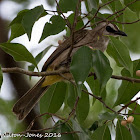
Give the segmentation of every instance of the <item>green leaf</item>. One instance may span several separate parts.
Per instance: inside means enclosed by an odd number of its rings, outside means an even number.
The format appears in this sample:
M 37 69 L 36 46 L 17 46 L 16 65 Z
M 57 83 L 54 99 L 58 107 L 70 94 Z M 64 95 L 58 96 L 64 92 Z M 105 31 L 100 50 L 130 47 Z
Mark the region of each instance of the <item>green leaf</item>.
M 112 42 L 113 43 L 112 48 L 113 49 L 115 53 L 115 57 L 117 57 L 119 62 L 122 66 L 128 70 L 130 70 L 128 71 L 132 74 L 130 75 L 133 75 L 133 63 L 132 63 L 128 49 L 121 41 L 113 37 L 110 37 Z
M 105 111 L 105 109 L 103 105 L 100 101 L 96 100 L 92 106 L 91 105 L 90 109 L 87 119 L 86 118 L 85 123 L 86 127 L 91 127 L 94 122 L 99 120 L 99 116 L 98 118 L 99 114 L 100 114 Z
M 116 139 L 114 140 L 131 140 L 131 135 L 127 128 L 121 125 L 120 121 L 118 120 L 116 128 Z
M 39 53 L 35 58 L 36 63 L 38 64 L 40 61 L 48 51 L 52 46 L 51 44 L 50 46 L 49 46 Z M 35 67 L 34 65 L 30 65 L 29 67 L 28 65 L 28 68 L 30 71 L 34 71 Z
M 79 98 L 78 104 L 76 110 L 76 114 L 78 121 L 82 124 L 86 118 L 89 112 L 89 95 L 83 92 L 81 94 L 80 100 Z M 68 93 L 67 102 L 68 106 L 72 109 L 74 108 L 75 102 L 78 96 L 76 88 L 71 84 L 69 82 L 68 87 Z M 85 86 L 84 89 L 86 90 Z
M 87 117 L 88 116 L 90 104 L 89 103 L 89 95 L 83 92 L 81 94 L 80 100 L 79 98 L 78 104 L 76 110 L 76 114 L 77 118 L 80 123 L 80 124 L 84 124 L 83 123 Z M 86 90 L 86 88 L 83 89 Z
M 90 71 L 92 63 L 92 50 L 88 47 L 84 46 L 79 49 L 78 50 L 74 55 L 72 58 L 71 67 L 70 65 L 70 70 L 75 80 L 77 87 L 78 85 L 78 90 L 80 91 L 82 87 L 83 82 L 85 81 Z
M 21 23 L 23 16 L 30 10 L 25 9 L 25 10 L 20 11 L 14 19 L 10 24 L 9 26 L 11 26 L 11 35 L 9 40 L 7 41 L 9 42 L 15 38 L 20 36 L 26 33 L 25 32 L 25 31 Z
M 99 122 L 97 121 L 95 121 L 89 129 L 91 131 L 95 131 L 99 126 Z
M 114 13 L 115 11 L 115 2 L 116 1 L 112 2 L 111 3 L 107 5 Z M 104 4 L 110 1 L 108 0 L 102 0 L 102 1 Z
M 88 84 L 93 94 L 97 96 L 101 96 L 103 100 L 105 99 L 106 95 L 106 91 L 105 87 L 102 93 L 100 93 L 100 84 L 98 79 L 95 80 L 93 76 L 89 76 L 91 77 L 88 77 L 86 81 Z M 94 103 L 96 100 L 94 97 L 93 100 L 92 104 L 94 104 Z
M 91 127 L 91 126 L 94 122 L 99 120 L 99 114 L 101 114 L 101 113 L 106 111 L 107 110 L 103 107 L 102 103 L 94 98 L 91 100 L 93 100 L 90 109 L 87 119 L 85 120 L 85 124 L 87 127 Z M 100 85 L 98 79 L 94 80 L 93 75 L 91 78 L 91 76 L 87 78 L 88 83 L 90 87 L 92 90 L 93 94 L 97 96 L 102 97 L 102 101 L 103 99 L 105 102 L 106 96 L 106 88 L 104 88 L 104 89 L 100 94 Z M 89 79 L 90 77 L 90 81 Z
M 116 0 L 118 1 L 114 1 L 115 5 L 115 12 L 123 9 L 124 8 L 124 4 L 123 6 L 120 0 Z M 124 14 L 122 14 L 122 15 L 117 17 L 117 15 L 121 14 L 119 13 L 117 14 L 116 14 L 113 16 L 112 17 L 116 16 L 115 17 L 116 21 L 124 21 Z M 124 25 L 123 24 L 115 23 L 119 28 L 120 30 L 124 30 Z
M 99 81 L 101 85 L 102 90 L 106 85 L 107 81 L 109 80 L 112 75 L 112 68 L 110 66 L 109 60 L 107 58 L 101 51 L 97 50 L 96 49 L 93 53 L 93 68 L 97 77 L 97 78 Z
M 44 10 L 42 14 L 40 15 L 38 19 L 47 15 L 49 14 Z
M 100 91 L 99 93 L 100 89 L 99 91 L 100 87 L 99 82 L 97 79 L 94 78 L 96 77 L 90 76 L 86 79 L 86 81 L 88 84 L 91 90 L 94 94 L 98 96 L 99 94 L 100 96 Z
M 110 57 L 114 59 L 117 65 L 117 66 L 122 67 L 124 66 L 121 64 L 120 64 L 118 57 L 116 53 L 116 49 L 115 51 L 113 44 L 109 43 L 108 47 L 107 48 L 107 53 Z
M 74 11 L 75 12 L 76 7 L 78 0 L 60 0 L 59 3 L 60 9 L 59 8 L 58 6 L 57 8 L 59 12 L 60 10 L 61 8 L 61 11 L 65 13 L 69 11 Z
M 111 140 L 111 137 L 109 129 L 107 125 L 104 125 L 95 130 L 92 136 L 92 139 L 95 140 Z
M 123 80 L 121 85 L 118 90 L 118 95 L 117 100 L 115 104 L 115 106 L 117 105 L 126 103 L 130 101 L 140 90 L 140 84 L 138 83 L 132 83 L 128 81 L 125 81 Z M 134 73 L 133 74 L 135 79 L 136 77 L 137 79 L 140 77 L 136 76 L 136 71 L 140 69 L 140 60 L 137 60 L 133 62 L 133 67 L 134 65 L 133 69 Z M 122 73 L 122 76 L 131 77 L 130 72 L 125 69 L 123 69 L 121 73 Z
M 99 0 L 88 0 L 87 3 L 88 1 L 88 6 L 90 10 L 92 9 L 96 9 L 96 11 L 99 5 Z
M 122 5 L 121 1 L 114 1 L 115 3 L 115 11 L 117 11 L 123 9 L 123 5 Z M 121 16 L 123 16 L 122 14 Z M 118 12 L 118 14 L 119 14 L 119 13 Z M 115 14 L 115 16 L 116 16 L 116 15 Z
M 132 140 L 139 140 L 140 138 L 140 130 L 136 127 L 134 126 L 136 125 L 130 124 L 130 128 L 132 137 Z
M 86 9 L 88 12 L 92 10 L 93 9 L 89 9 L 88 1 L 84 1 L 85 3 Z
M 3 74 L 1 69 L 1 65 L 0 67 L 0 88 L 1 90 L 1 86 L 3 82 Z
M 33 9 L 31 10 L 26 9 L 21 11 L 18 13 L 18 14 L 10 24 L 11 28 L 11 35 L 9 40 L 7 41 L 9 42 L 15 38 L 20 36 L 26 33 L 24 32 L 26 31 L 23 26 L 22 21 L 23 23 L 24 18 L 28 17 L 26 16 L 29 15 L 30 15 L 31 11 L 33 11 Z M 47 14 L 44 10 L 38 18 L 40 18 L 46 15 L 47 15 Z M 29 22 L 33 22 L 32 24 L 34 24 L 35 20 L 34 22 L 32 20 L 27 21 Z M 28 25 L 32 26 L 31 25 L 31 24 L 27 24 Z M 32 16 L 31 19 L 33 19 Z M 24 14 L 28 14 L 26 15 Z
M 67 96 L 67 103 L 70 108 L 73 109 L 76 99 L 78 96 L 78 94 L 76 88 L 70 83 L 68 83 L 67 86 L 68 90 L 67 91 L 68 96 L 67 94 L 68 98 Z
M 131 51 L 134 53 L 137 53 L 139 56 L 140 50 L 140 46 L 139 48 L 140 44 L 140 40 L 138 36 L 139 36 L 140 28 L 140 22 L 138 22 L 134 24 L 125 24 L 124 27 L 124 32 L 127 33 L 128 36 L 126 37 L 122 37 L 121 39 L 126 45 L 129 49 Z M 124 12 L 123 17 L 124 15 L 124 22 L 129 22 L 127 23 L 135 21 L 139 19 L 136 14 L 136 13 L 133 12 L 127 8 Z
M 7 100 L 0 98 L 0 111 L 2 116 L 5 116 L 7 126 L 8 124 L 10 128 L 14 128 L 13 132 L 14 131 L 15 133 L 15 127 L 18 128 L 18 131 L 16 132 L 21 131 L 22 131 L 24 126 L 23 125 L 22 129 L 20 129 L 21 125 L 21 124 L 16 125 L 15 122 L 15 117 L 11 110 L 12 107 L 14 102 L 12 101 L 14 100 Z M 3 127 L 1 124 L 1 129 L 2 131 Z M 2 136 L 1 139 L 3 139 Z
M 31 63 L 37 67 L 36 61 L 35 60 L 31 53 L 26 49 L 26 47 L 20 44 L 16 43 L 1 43 L 0 46 L 5 52 L 9 54 L 17 61 L 26 61 Z
M 126 5 L 132 2 L 134 2 L 134 3 L 127 6 L 133 11 L 138 13 L 139 15 L 140 11 L 140 1 L 139 0 L 135 2 L 132 0 L 124 0 L 124 4 Z
M 66 90 L 66 84 L 62 82 L 58 83 L 57 83 L 51 86 L 47 91 L 45 95 L 41 98 L 40 103 L 40 110 L 41 114 L 47 112 L 51 113 L 55 113 L 59 110 L 63 103 L 65 98 Z M 51 117 L 49 116 L 45 117 L 44 118 L 45 121 L 46 119 L 47 118 Z
M 29 40 L 31 39 L 31 35 L 33 24 L 34 26 L 35 21 L 39 20 L 38 19 L 44 11 L 44 9 L 42 5 L 40 6 L 38 6 L 33 9 L 30 10 L 26 12 L 26 13 L 23 17 L 22 21 L 22 25 L 24 28 L 26 33 L 27 33 Z
M 121 117 L 117 114 L 108 112 L 106 112 L 102 114 L 99 114 L 99 119 L 102 120 L 114 120 L 116 118 Z
M 75 30 L 77 30 L 84 26 L 84 23 L 81 17 L 79 15 L 77 18 L 78 21 L 76 25 Z M 74 19 L 74 15 L 76 14 L 72 13 L 68 18 L 69 21 L 71 25 L 73 25 Z M 68 36 L 69 38 L 71 31 L 69 27 L 66 28 L 67 31 L 66 36 Z
M 22 20 L 24 15 L 30 10 L 26 9 L 23 9 L 25 10 L 20 11 L 10 24 L 10 26 L 14 25 L 15 24 L 20 24 Z
M 26 33 L 25 32 L 23 26 L 20 24 L 19 23 L 11 25 L 11 35 L 9 40 L 7 41 L 9 42 L 13 40 L 13 39 L 22 35 Z
M 61 16 L 55 15 L 56 16 L 52 16 L 50 20 L 52 23 L 46 23 L 44 27 L 42 35 L 39 42 L 40 42 L 46 38 L 47 37 L 51 35 L 54 35 L 59 33 L 65 29 L 65 21 Z
M 80 126 L 78 122 L 77 123 L 74 119 L 70 120 L 72 121 L 72 129 L 75 131 L 79 131 L 82 133 L 77 133 L 78 137 L 79 135 L 79 140 L 91 140 L 91 139 L 88 134 L 87 131 L 86 131 Z
M 84 26 L 84 24 L 82 19 L 79 15 L 77 18 L 78 21 L 76 25 L 75 30 L 77 30 Z M 76 14 L 72 13 L 68 18 L 69 21 L 71 25 L 73 25 L 74 19 L 74 15 Z M 66 36 L 70 36 L 70 32 L 71 32 L 68 26 L 66 29 L 67 31 Z
M 49 140 L 76 140 L 77 135 L 75 134 L 77 133 L 71 133 L 69 132 L 73 132 L 73 131 L 69 124 L 65 123 L 61 122 L 63 121 L 59 121 L 54 125 L 58 126 L 57 125 L 59 126 L 55 128 L 54 126 L 53 132 L 59 134 L 61 134 L 61 137 L 56 138 L 56 137 L 49 138 Z
M 10 101 L 0 98 L 0 107 L 1 115 L 5 115 L 7 117 L 9 115 L 11 115 L 11 109 L 10 109 L 13 105 L 13 101 Z

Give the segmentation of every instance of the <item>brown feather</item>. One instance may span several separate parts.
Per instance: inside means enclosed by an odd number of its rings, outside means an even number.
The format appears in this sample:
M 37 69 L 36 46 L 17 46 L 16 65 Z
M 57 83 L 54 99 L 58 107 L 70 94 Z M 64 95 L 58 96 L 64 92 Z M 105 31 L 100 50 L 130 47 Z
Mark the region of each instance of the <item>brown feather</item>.
M 13 108 L 13 112 L 17 115 L 19 120 L 21 120 L 25 118 L 35 105 L 38 101 L 43 96 L 45 92 L 48 88 L 48 85 L 47 87 L 43 87 L 43 89 L 41 86 L 45 78 L 46 77 L 42 77 L 36 84 L 36 85 L 25 93 L 16 103 Z

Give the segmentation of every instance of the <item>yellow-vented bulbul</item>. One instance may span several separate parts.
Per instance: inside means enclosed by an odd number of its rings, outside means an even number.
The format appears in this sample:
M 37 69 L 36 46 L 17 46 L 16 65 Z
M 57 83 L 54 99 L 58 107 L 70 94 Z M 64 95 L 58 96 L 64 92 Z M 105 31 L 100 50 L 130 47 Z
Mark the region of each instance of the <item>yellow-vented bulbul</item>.
M 105 51 L 109 42 L 109 40 L 108 36 L 127 36 L 124 32 L 120 31 L 116 25 L 109 23 L 103 22 L 99 24 L 93 29 L 91 30 L 85 30 L 85 29 L 77 31 L 74 35 L 73 48 L 72 52 L 70 56 L 71 57 L 79 48 L 80 47 L 85 45 L 86 46 L 92 47 L 93 49 L 97 49 L 102 51 L 103 52 Z M 45 93 L 49 86 L 57 82 L 64 80 L 64 78 L 58 75 L 53 75 L 49 76 L 45 76 L 41 78 L 38 82 L 17 101 L 13 108 L 13 112 L 17 115 L 19 120 L 21 120 L 25 118 L 35 105 Z M 72 44 L 72 36 L 68 37 L 63 43 L 58 46 L 58 47 L 52 54 L 45 63 L 42 69 L 42 71 L 50 71 L 67 69 L 69 68 L 71 60 L 67 58 L 70 48 Z M 70 79 L 72 78 L 72 75 L 69 73 L 65 73 L 64 76 Z

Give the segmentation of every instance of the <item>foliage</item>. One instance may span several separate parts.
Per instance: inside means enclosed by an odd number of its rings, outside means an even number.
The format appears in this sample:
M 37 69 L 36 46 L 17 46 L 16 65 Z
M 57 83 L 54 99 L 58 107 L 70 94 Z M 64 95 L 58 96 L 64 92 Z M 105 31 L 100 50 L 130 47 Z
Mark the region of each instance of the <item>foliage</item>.
M 97 22 L 106 19 L 116 24 L 128 34 L 128 38 L 118 38 L 110 37 L 110 43 L 108 46 L 106 53 L 104 53 L 98 50 L 91 50 L 88 46 L 83 46 L 73 55 L 70 67 L 70 71 L 72 74 L 75 81 L 76 85 L 69 83 L 59 82 L 61 83 L 56 83 L 50 87 L 46 93 L 42 98 L 40 102 L 40 112 L 45 113 L 46 112 L 59 115 L 59 121 L 55 123 L 53 128 L 50 132 L 62 133 L 61 140 L 66 139 L 79 140 L 100 140 L 106 139 L 110 140 L 112 131 L 109 129 L 115 126 L 116 134 L 116 140 L 123 140 L 127 139 L 138 140 L 140 136 L 140 124 L 134 121 L 134 124 L 129 124 L 125 127 L 120 124 L 124 115 L 126 118 L 129 114 L 123 115 L 123 111 L 126 109 L 135 116 L 135 113 L 139 113 L 137 107 L 139 108 L 139 105 L 133 106 L 132 98 L 140 91 L 140 83 L 130 82 L 131 78 L 140 79 L 140 77 L 136 76 L 136 71 L 140 69 L 140 60 L 132 61 L 130 53 L 140 53 L 140 42 L 139 38 L 140 22 L 133 22 L 138 19 L 140 12 L 140 2 L 135 2 L 131 0 L 122 2 L 122 0 L 118 0 L 110 2 L 107 0 L 101 0 L 103 4 L 99 4 L 99 0 L 86 0 L 82 2 L 86 6 L 87 13 L 81 13 L 76 17 L 77 10 L 81 10 L 81 5 L 77 8 L 79 0 L 60 0 L 56 7 L 57 11 L 50 19 L 50 21 L 45 24 L 39 43 L 45 40 L 48 36 L 55 35 L 66 29 L 66 35 L 68 36 L 73 34 L 73 27 L 77 30 L 87 27 L 83 23 L 88 20 L 90 24 L 89 25 L 93 28 Z M 39 19 L 48 14 L 54 12 L 48 11 L 41 5 L 31 9 L 27 9 L 20 11 L 10 24 L 11 30 L 11 35 L 8 42 L 0 44 L 0 46 L 5 52 L 9 54 L 17 61 L 23 61 L 30 62 L 29 70 L 35 71 L 33 70 L 51 47 L 46 48 L 34 58 L 30 52 L 21 44 L 10 42 L 14 39 L 26 33 L 30 41 L 31 38 L 32 30 L 34 25 Z M 127 77 L 127 79 L 123 80 L 118 87 L 117 80 L 109 87 L 109 83 L 112 76 L 118 70 L 123 69 L 118 73 L 123 77 Z M 106 101 L 110 98 L 108 96 L 114 89 L 117 94 L 111 101 L 109 105 Z M 100 13 L 100 5 L 111 12 L 108 14 L 104 13 Z M 1 68 L 0 71 L 0 85 L 2 84 L 3 78 Z M 69 11 L 73 12 L 68 18 L 63 14 Z M 43 116 L 43 122 L 46 122 L 50 116 Z M 88 88 L 83 85 L 86 80 Z M 75 113 L 75 118 L 70 117 Z M 122 103 L 125 107 L 119 107 Z M 139 119 L 136 115 L 136 119 L 139 123 Z M 114 120 L 117 120 L 117 124 L 114 124 Z M 95 122 L 98 122 L 95 128 Z M 92 93 L 87 92 L 92 90 Z M 78 23 L 75 25 L 76 20 Z M 92 75 L 88 75 L 92 72 Z M 90 95 L 93 98 L 89 98 Z M 60 119 L 65 117 L 66 119 Z M 116 12 L 116 14 L 112 14 Z

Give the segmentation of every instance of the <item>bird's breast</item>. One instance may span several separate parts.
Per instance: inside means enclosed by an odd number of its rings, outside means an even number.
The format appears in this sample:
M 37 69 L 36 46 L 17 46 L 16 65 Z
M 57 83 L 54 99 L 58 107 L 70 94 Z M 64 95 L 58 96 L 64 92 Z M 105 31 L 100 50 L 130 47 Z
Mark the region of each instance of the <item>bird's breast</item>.
M 103 52 L 106 50 L 109 42 L 109 38 L 105 36 L 101 36 L 101 37 L 98 38 L 100 39 L 96 39 L 98 40 L 94 42 L 96 43 L 93 43 L 93 48 L 96 49 L 101 50 Z

